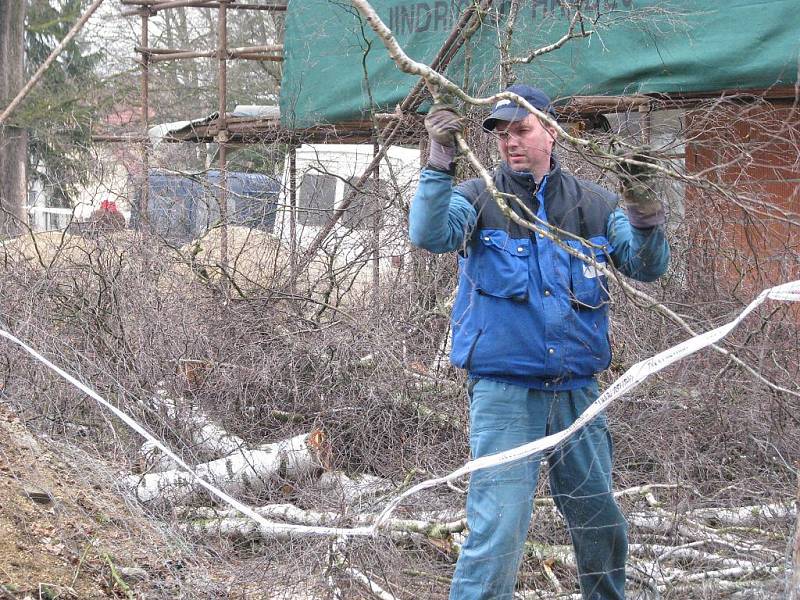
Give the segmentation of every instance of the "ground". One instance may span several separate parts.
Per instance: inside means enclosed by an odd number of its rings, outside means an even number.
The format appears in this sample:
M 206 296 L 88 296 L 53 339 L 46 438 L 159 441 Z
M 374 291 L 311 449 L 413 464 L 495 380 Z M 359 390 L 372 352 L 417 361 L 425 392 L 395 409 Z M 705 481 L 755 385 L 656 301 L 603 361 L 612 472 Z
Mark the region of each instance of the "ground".
M 196 555 L 189 562 L 180 543 L 166 532 L 161 531 L 134 506 L 121 497 L 113 482 L 113 472 L 84 453 L 57 440 L 33 436 L 5 406 L 0 404 L 0 599 L 59 599 L 192 597 L 183 591 L 186 574 L 198 568 Z
M 304 569 L 295 562 L 277 560 L 269 557 L 251 553 L 241 561 L 222 544 L 203 545 L 183 536 L 177 527 L 169 527 L 168 514 L 150 515 L 116 484 L 123 469 L 114 470 L 114 457 L 91 456 L 70 443 L 29 431 L 0 399 L 0 600 L 88 600 L 110 598 L 145 600 L 168 599 L 307 600 L 320 597 Z M 363 597 L 358 592 L 347 597 Z

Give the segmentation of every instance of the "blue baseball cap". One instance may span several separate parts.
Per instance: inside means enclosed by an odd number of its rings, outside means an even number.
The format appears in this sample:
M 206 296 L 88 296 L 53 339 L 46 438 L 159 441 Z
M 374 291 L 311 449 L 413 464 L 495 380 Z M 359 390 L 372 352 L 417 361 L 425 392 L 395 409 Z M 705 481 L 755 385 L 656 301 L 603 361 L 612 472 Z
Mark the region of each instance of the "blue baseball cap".
M 513 122 L 524 120 L 531 113 L 517 103 L 507 99 L 501 99 L 494 106 L 491 113 L 483 122 L 483 129 L 487 131 L 493 131 L 498 121 Z M 541 89 L 523 84 L 514 84 L 503 90 L 519 95 L 534 107 L 552 116 L 557 117 L 550 99 Z

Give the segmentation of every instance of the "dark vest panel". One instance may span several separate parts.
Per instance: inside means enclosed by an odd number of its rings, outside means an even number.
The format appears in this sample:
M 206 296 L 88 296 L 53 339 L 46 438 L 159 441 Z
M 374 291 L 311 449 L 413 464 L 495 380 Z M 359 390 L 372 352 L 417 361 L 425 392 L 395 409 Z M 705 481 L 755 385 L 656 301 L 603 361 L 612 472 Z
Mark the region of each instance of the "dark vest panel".
M 579 179 L 563 171 L 556 163 L 547 177 L 544 196 L 548 222 L 561 230 L 587 239 L 605 234 L 608 217 L 616 207 L 618 199 L 615 195 L 593 183 Z M 484 229 L 499 229 L 507 231 L 512 238 L 520 239 L 531 235 L 529 230 L 507 219 L 489 193 L 483 180 L 476 178 L 464 182 L 455 189 L 472 202 L 478 214 L 477 231 Z M 504 164 L 496 170 L 493 177 L 495 185 L 499 191 L 513 194 L 523 201 L 528 209 L 535 214 L 538 208 L 537 189 L 532 175 L 513 172 Z M 527 220 L 534 221 L 517 202 L 511 201 L 510 206 L 517 215 Z

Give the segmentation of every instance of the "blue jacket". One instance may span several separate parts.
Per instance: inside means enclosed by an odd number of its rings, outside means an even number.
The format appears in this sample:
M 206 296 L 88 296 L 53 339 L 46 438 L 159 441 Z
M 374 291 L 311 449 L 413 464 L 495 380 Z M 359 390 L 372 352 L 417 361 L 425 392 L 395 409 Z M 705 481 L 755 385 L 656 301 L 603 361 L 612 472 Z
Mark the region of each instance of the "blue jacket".
M 480 180 L 470 180 L 454 188 L 450 174 L 426 168 L 423 172 L 409 213 L 409 233 L 412 244 L 436 253 L 459 250 L 459 287 L 452 315 L 452 364 L 469 372 L 470 377 L 485 378 L 545 390 L 575 389 L 589 384 L 597 373 L 610 364 L 611 352 L 608 336 L 608 297 L 606 277 L 546 237 L 515 224 L 502 214 Z M 617 207 L 618 198 L 607 190 L 562 171 L 554 159 L 550 172 L 537 187 L 531 174 L 515 172 L 504 163 L 494 173 L 494 183 L 501 192 L 514 194 L 543 222 L 558 228 L 561 242 L 595 258 L 599 262 L 610 260 L 621 273 L 640 281 L 652 281 L 666 271 L 670 251 L 662 227 L 639 229 L 631 226 L 625 213 Z M 524 209 L 512 202 L 514 212 L 531 221 Z

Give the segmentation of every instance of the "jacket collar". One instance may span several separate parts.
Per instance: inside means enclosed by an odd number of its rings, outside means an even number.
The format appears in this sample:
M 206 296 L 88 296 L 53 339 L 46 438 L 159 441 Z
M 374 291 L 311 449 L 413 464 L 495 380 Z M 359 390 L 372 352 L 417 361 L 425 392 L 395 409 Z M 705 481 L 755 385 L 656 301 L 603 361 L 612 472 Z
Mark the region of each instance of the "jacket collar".
M 514 171 L 504 160 L 499 167 L 502 174 L 509 178 L 516 184 L 528 188 L 538 189 L 533 174 L 527 171 Z M 550 182 L 554 179 L 560 177 L 561 171 L 561 167 L 559 162 L 555 155 L 551 155 L 550 171 L 543 177 L 542 182 L 546 179 Z

